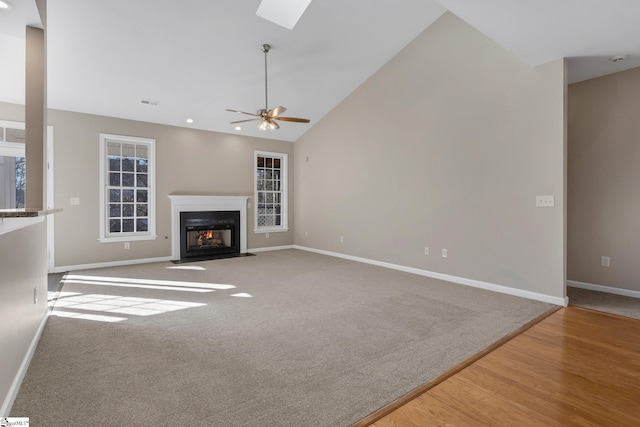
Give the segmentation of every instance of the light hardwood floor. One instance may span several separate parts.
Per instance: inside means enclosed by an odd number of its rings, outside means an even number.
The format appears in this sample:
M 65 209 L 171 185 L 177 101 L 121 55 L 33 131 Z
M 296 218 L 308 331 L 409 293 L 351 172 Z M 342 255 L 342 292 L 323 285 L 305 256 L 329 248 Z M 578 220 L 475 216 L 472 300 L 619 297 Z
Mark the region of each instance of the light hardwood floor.
M 429 426 L 640 426 L 640 320 L 631 319 L 575 307 L 568 307 L 557 311 L 537 324 L 371 425 L 376 427 Z

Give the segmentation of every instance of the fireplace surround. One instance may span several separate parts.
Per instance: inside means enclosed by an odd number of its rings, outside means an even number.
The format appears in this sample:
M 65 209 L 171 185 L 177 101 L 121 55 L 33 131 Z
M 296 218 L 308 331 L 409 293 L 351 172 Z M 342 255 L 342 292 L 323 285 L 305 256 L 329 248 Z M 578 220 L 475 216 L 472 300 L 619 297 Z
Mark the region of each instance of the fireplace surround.
M 168 195 L 171 201 L 172 247 L 172 261 L 183 261 L 191 259 L 226 257 L 235 254 L 247 254 L 247 226 L 246 213 L 248 196 L 212 196 L 190 195 Z

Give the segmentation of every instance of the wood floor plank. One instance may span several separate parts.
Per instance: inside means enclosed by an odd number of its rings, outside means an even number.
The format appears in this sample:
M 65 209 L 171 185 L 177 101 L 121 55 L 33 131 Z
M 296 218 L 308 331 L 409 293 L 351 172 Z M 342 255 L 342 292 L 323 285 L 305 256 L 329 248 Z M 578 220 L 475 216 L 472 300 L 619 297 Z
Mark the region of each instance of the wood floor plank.
M 371 425 L 379 427 L 420 426 L 471 426 L 480 425 L 503 426 L 594 426 L 640 426 L 640 321 L 568 306 L 560 310 L 395 411 Z

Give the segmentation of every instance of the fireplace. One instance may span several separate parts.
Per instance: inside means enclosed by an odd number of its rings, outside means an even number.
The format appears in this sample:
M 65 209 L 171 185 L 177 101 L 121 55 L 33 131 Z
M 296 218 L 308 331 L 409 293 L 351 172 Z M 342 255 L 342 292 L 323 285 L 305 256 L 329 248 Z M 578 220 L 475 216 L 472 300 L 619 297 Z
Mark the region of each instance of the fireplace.
M 171 213 L 172 261 L 177 262 L 185 262 L 203 259 L 223 258 L 246 255 L 247 249 L 247 221 L 246 216 L 248 196 L 214 196 L 192 195 L 169 195 L 171 202 Z
M 240 254 L 240 211 L 182 211 L 180 215 L 180 260 L 196 257 L 214 257 L 220 255 Z

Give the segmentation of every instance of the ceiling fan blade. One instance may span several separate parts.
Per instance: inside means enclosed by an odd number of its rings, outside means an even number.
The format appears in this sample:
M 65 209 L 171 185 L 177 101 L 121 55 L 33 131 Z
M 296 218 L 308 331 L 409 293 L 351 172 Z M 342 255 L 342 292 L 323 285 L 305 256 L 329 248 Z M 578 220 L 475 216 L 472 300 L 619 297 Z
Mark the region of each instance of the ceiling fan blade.
M 268 112 L 268 116 L 274 118 L 279 115 L 286 111 L 286 108 L 282 106 L 278 106 L 272 109 Z
M 226 109 L 226 111 L 238 113 L 243 114 L 250 115 L 258 117 L 260 117 L 260 115 L 252 113 L 240 111 L 238 110 Z
M 230 122 L 230 124 L 234 124 L 246 122 L 259 120 L 261 119 L 259 116 L 258 118 L 243 120 L 236 121 Z
M 302 118 L 286 117 L 273 117 L 273 119 L 277 120 L 293 122 L 304 123 L 310 123 L 310 121 L 311 120 Z

